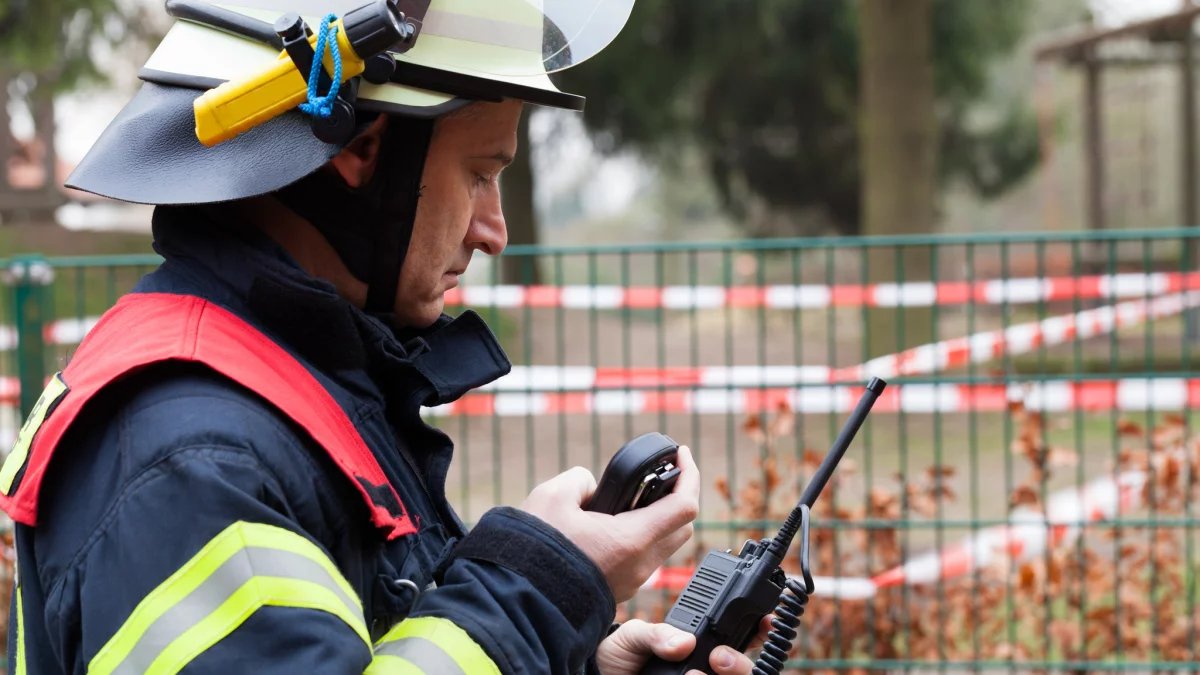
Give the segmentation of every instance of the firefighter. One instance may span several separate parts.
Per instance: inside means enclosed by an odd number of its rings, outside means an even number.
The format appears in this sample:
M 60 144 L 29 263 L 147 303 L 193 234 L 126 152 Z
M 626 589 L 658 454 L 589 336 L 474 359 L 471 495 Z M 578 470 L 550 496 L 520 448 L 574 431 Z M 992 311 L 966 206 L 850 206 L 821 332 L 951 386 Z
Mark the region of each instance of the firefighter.
M 63 369 L 51 378 L 0 471 L 0 505 L 15 522 L 17 568 L 8 644 L 11 673 L 35 674 L 232 673 L 426 674 L 635 673 L 651 652 L 678 661 L 695 646 L 692 637 L 665 625 L 613 624 L 616 609 L 691 535 L 701 479 L 686 447 L 680 453 L 681 476 L 675 493 L 644 509 L 614 517 L 581 510 L 596 481 L 588 471 L 576 468 L 539 485 L 519 507 L 494 507 L 468 530 L 448 502 L 445 483 L 453 449 L 449 437 L 423 420 L 420 410 L 448 403 L 510 371 L 510 362 L 478 314 L 443 314 L 443 293 L 455 286 L 476 252 L 497 256 L 507 241 L 496 180 L 517 151 L 515 130 L 526 103 L 578 110 L 583 100 L 555 88 L 547 73 L 580 63 L 606 45 L 625 23 L 633 0 L 404 0 L 375 3 L 408 35 L 343 83 L 336 75 L 368 59 L 338 38 L 370 39 L 357 4 L 338 0 L 236 0 L 217 6 L 194 0 L 168 0 L 167 9 L 177 20 L 139 73 L 141 87 L 66 182 L 71 187 L 125 202 L 153 204 L 153 245 L 164 261 L 101 318 Z M 303 103 L 231 130 L 224 139 L 204 136 L 199 100 L 225 82 L 257 93 L 260 74 L 283 62 L 307 88 Z M 721 647 L 710 658 L 722 675 L 751 673 L 747 657 Z M 286 26 L 295 11 L 318 41 L 307 57 Z

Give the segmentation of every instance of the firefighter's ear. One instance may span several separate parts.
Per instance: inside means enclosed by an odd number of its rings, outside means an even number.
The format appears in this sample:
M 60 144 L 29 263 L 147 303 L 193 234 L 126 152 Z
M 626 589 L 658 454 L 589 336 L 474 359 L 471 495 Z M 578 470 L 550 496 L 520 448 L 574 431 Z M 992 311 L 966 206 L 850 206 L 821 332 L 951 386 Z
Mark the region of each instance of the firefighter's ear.
M 387 125 L 387 115 L 379 115 L 375 122 L 349 144 L 331 160 L 331 164 L 350 188 L 359 188 L 369 182 L 375 170 L 380 150 L 382 137 Z

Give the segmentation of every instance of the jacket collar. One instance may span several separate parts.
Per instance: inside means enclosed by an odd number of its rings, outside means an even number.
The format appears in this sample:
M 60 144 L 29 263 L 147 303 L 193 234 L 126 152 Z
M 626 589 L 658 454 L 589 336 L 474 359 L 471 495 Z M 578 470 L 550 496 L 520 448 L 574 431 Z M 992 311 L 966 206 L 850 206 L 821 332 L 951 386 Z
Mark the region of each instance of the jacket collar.
M 423 385 L 419 403 L 429 407 L 451 402 L 473 389 L 491 382 L 510 371 L 511 364 L 492 332 L 475 312 L 468 311 L 455 318 L 444 313 L 432 327 L 422 330 L 396 330 L 391 314 L 369 314 L 338 295 L 332 283 L 312 277 L 279 245 L 255 227 L 234 221 L 227 208 L 204 206 L 158 206 L 153 216 L 154 248 L 165 260 L 163 268 L 185 280 L 190 292 L 200 294 L 242 316 L 352 392 L 381 395 L 390 400 L 415 371 Z

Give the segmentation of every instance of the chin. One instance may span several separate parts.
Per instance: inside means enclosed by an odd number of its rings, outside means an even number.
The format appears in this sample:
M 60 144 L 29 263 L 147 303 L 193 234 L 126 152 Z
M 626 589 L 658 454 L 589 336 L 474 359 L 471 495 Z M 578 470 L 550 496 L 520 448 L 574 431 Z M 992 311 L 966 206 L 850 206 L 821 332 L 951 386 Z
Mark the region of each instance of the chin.
M 404 325 L 418 329 L 426 329 L 436 323 L 443 313 L 444 301 L 440 296 L 436 301 L 426 303 L 416 307 L 408 307 L 397 311 L 397 316 Z

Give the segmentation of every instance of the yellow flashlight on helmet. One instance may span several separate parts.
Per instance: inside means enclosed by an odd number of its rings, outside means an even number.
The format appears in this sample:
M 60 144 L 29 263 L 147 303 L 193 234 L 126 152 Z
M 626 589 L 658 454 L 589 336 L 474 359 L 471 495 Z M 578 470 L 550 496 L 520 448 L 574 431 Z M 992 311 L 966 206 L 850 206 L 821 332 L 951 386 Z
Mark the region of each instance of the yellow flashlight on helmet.
M 227 141 L 306 102 L 309 97 L 309 76 L 313 59 L 320 59 L 323 66 L 321 81 L 331 85 L 330 78 L 336 70 L 331 47 L 316 54 L 316 47 L 323 37 L 320 32 L 312 34 L 298 14 L 289 13 L 277 20 L 274 27 L 285 46 L 276 61 L 257 72 L 241 79 L 228 81 L 198 97 L 194 102 L 195 130 L 198 140 L 208 148 Z M 411 39 L 415 31 L 392 0 L 376 0 L 351 10 L 339 19 L 330 23 L 341 64 L 341 84 L 365 72 L 372 60 L 399 44 Z M 350 120 L 335 119 L 329 123 L 351 125 Z M 394 66 L 391 56 L 385 56 L 386 61 Z

